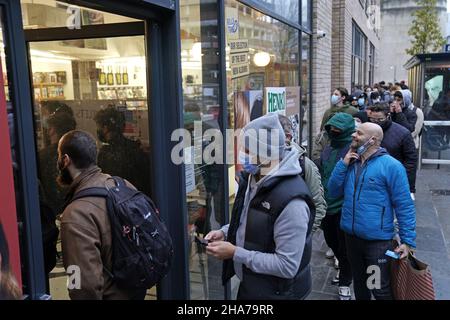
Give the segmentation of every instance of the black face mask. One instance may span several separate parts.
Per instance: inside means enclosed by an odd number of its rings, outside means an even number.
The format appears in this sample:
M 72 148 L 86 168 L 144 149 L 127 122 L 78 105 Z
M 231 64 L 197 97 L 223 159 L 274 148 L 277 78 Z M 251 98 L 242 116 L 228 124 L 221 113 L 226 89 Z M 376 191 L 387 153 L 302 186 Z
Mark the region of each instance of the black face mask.
M 57 183 L 61 186 L 66 186 L 72 184 L 73 180 L 73 179 L 67 167 L 66 168 L 62 167 L 64 166 L 64 164 L 62 160 L 58 159 L 57 163 L 58 175 L 56 179 Z
M 343 133 L 341 132 L 331 131 L 331 129 L 328 133 L 329 137 L 333 139 L 337 138 Z
M 97 135 L 100 141 L 104 143 L 106 143 L 107 142 L 105 134 L 104 134 L 102 129 L 97 129 Z
M 389 119 L 381 123 L 378 123 L 379 125 L 383 130 L 384 132 L 387 128 L 388 129 L 392 122 L 392 120 L 389 120 Z

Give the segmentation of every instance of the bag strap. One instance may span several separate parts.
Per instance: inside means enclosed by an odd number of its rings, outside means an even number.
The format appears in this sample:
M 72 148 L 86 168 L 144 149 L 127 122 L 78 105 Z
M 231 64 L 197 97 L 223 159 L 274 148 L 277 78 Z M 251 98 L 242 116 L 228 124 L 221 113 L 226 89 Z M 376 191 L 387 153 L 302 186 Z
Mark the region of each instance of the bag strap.
M 74 201 L 82 198 L 91 197 L 101 197 L 106 198 L 108 195 L 108 190 L 104 188 L 98 187 L 92 187 L 94 188 L 90 188 L 84 189 L 74 195 L 74 197 L 68 202 L 70 203 Z

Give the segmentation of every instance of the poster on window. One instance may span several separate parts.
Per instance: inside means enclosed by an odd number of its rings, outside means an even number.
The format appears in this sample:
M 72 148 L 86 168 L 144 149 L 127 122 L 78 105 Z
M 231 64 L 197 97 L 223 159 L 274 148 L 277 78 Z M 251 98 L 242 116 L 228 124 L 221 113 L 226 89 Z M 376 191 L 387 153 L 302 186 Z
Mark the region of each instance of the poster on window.
M 12 127 L 13 121 L 8 121 L 8 117 L 12 117 L 13 114 L 7 114 L 7 104 L 5 96 L 1 62 L 0 63 L 0 164 L 0 182 L 1 186 L 0 199 L 0 295 L 0 300 L 2 299 L 1 295 L 7 295 L 5 286 L 12 289 L 7 292 L 15 291 L 20 292 L 21 284 L 20 257 L 18 231 L 13 174 L 12 153 L 10 138 L 10 130 L 9 123 Z M 8 298 L 9 296 L 3 297 Z
M 300 104 L 301 100 L 300 91 L 300 87 L 286 87 L 286 115 L 291 122 L 293 130 L 293 140 L 295 143 L 299 143 L 299 133 L 301 129 L 300 126 Z
M 267 114 L 274 113 L 278 113 L 286 116 L 286 87 L 266 87 L 265 90 L 265 109 Z

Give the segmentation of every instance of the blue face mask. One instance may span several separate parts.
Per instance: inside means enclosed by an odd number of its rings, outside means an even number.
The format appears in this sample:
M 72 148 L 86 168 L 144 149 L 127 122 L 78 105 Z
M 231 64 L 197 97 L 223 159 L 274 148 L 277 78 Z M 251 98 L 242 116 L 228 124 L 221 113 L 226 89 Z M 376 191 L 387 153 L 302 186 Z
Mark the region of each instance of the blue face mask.
M 358 105 L 361 107 L 365 105 L 365 99 L 364 98 L 360 98 L 359 100 L 358 98 Z
M 369 140 L 357 149 L 357 153 L 360 157 L 368 151 L 368 150 L 372 145 L 372 138 L 369 139 Z
M 332 95 L 331 98 L 331 103 L 334 105 L 338 104 L 341 100 L 341 97 L 334 95 Z
M 255 175 L 259 174 L 260 172 L 260 166 L 255 164 L 252 164 L 251 157 L 245 153 L 243 152 L 239 152 L 239 163 L 242 164 L 244 171 L 250 174 Z

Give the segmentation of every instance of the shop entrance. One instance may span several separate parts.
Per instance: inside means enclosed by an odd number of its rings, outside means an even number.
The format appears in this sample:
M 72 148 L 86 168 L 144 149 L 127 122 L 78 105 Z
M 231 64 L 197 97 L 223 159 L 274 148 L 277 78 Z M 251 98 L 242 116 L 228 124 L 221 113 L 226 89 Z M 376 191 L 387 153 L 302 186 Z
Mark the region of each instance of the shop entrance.
M 41 209 L 43 204 L 56 214 L 58 224 L 64 201 L 66 189 L 56 184 L 57 168 L 57 143 L 63 134 L 74 129 L 88 131 L 97 139 L 99 148 L 98 163 L 103 172 L 125 178 L 146 194 L 151 195 L 150 158 L 151 149 L 149 123 L 149 85 L 147 51 L 144 21 L 133 18 L 51 0 L 39 1 L 31 1 L 23 0 L 21 5 L 28 51 L 30 76 L 34 106 L 34 125 L 36 145 Z M 53 299 L 68 299 L 66 284 L 67 278 L 63 267 L 60 241 L 58 241 L 58 257 L 54 267 L 50 257 L 44 257 L 46 267 L 49 272 L 49 290 Z M 154 288 L 147 293 L 146 299 L 156 299 L 156 289 Z

